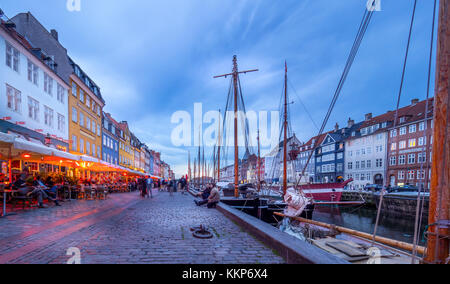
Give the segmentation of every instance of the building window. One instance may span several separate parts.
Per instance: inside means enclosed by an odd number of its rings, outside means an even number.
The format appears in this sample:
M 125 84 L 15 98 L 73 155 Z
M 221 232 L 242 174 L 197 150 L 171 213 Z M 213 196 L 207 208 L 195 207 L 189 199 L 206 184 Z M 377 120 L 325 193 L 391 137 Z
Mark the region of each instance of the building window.
M 63 86 L 61 86 L 58 82 L 57 87 L 57 100 L 63 104 L 65 103 L 65 90 Z
M 397 130 L 395 129 L 393 130 L 391 130 L 390 133 L 390 137 L 392 138 L 397 136 Z
M 76 123 L 77 123 L 78 119 L 77 109 L 74 107 L 72 107 L 72 121 Z
M 86 141 L 86 154 L 89 155 L 90 155 L 91 147 L 90 149 L 91 146 L 89 141 Z
M 80 114 L 80 119 L 79 124 L 80 126 L 84 126 L 85 122 L 84 113 L 80 111 L 80 112 L 79 116 Z
M 97 146 L 97 157 L 100 158 L 100 146 Z
M 414 170 L 410 170 L 409 172 L 408 170 L 408 180 L 414 180 L 415 178 L 415 172 Z
M 15 112 L 20 113 L 21 113 L 21 92 L 14 88 L 8 85 L 6 85 L 7 104 L 7 108 Z
M 94 144 L 92 144 L 92 154 L 95 158 L 96 154 L 96 145 Z
M 72 138 L 72 150 L 74 151 L 78 151 L 77 146 L 77 136 L 73 135 Z
M 408 164 L 415 164 L 416 156 L 415 154 L 409 154 L 408 157 Z
M 391 151 L 395 151 L 397 148 L 397 144 L 396 143 L 392 143 L 391 146 Z
M 426 137 L 419 137 L 418 140 L 418 144 L 419 146 L 423 146 L 426 145 Z
M 381 144 L 380 146 L 376 146 L 376 152 L 379 153 L 383 151 L 383 147 Z
M 406 147 L 406 141 L 400 141 L 399 144 L 399 149 L 405 149 Z
M 19 66 L 20 54 L 18 50 L 10 45 L 7 41 L 6 43 L 6 65 L 14 70 L 14 71 L 19 72 Z
M 420 179 L 421 180 L 425 179 L 425 170 L 417 170 L 417 179 Z
M 365 169 L 366 164 L 365 161 L 361 161 L 361 169 Z
M 369 170 L 371 167 L 371 160 L 367 160 L 366 165 Z
M 376 159 L 376 166 L 377 168 L 382 167 L 383 167 L 383 160 L 381 159 Z
M 405 135 L 407 131 L 406 127 L 402 127 L 401 129 L 400 127 L 400 133 L 398 134 L 402 135 Z
M 406 156 L 404 155 L 400 155 L 399 158 L 399 163 L 397 164 L 401 165 L 405 165 L 406 161 Z
M 45 125 L 52 128 L 53 126 L 53 110 L 50 108 L 46 106 L 44 106 L 44 121 Z
M 81 137 L 80 140 L 80 153 L 84 153 L 84 141 Z
M 355 165 L 356 167 L 354 168 L 359 169 L 360 167 L 360 163 L 358 160 Z
M 77 97 L 77 86 L 73 81 L 72 83 L 72 95 L 75 97 Z
M 418 153 L 418 163 L 424 163 L 426 162 L 426 158 L 427 154 L 425 153 Z
M 37 86 L 38 84 L 38 72 L 39 68 L 28 59 L 28 80 Z
M 409 133 L 415 133 L 417 130 L 417 128 L 416 124 L 412 124 L 414 125 L 410 125 L 409 128 Z
M 44 91 L 50 95 L 54 94 L 53 93 L 53 80 L 48 74 L 44 72 Z
M 337 168 L 337 172 L 342 172 L 343 170 L 343 164 L 342 163 L 338 163 L 337 166 L 336 170 Z
M 65 133 L 65 117 L 62 115 L 58 113 L 58 130 L 61 132 Z
M 410 139 L 408 143 L 409 147 L 411 148 L 416 147 L 416 139 Z
M 91 130 L 91 120 L 89 116 L 87 114 L 86 116 L 86 122 L 85 127 L 90 130 Z
M 80 97 L 80 101 L 84 103 L 85 98 L 84 97 L 84 92 L 81 88 L 79 91 Z
M 404 180 L 405 178 L 405 172 L 403 171 L 399 171 L 398 174 L 398 179 L 400 180 Z
M 28 97 L 28 117 L 35 121 L 39 121 L 39 102 L 30 97 Z
M 424 131 L 425 129 L 425 124 L 426 126 L 425 122 L 421 122 L 419 125 L 419 131 Z
M 395 166 L 396 164 L 396 156 L 392 156 L 390 159 L 390 164 L 391 166 Z

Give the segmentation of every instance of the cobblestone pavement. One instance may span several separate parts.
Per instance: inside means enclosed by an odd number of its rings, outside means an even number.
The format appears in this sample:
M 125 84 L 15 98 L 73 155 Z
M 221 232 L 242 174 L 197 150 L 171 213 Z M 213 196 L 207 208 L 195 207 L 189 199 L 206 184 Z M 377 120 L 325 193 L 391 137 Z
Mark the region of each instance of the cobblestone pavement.
M 196 207 L 191 196 L 176 194 L 172 197 L 165 193 L 156 193 L 153 199 L 140 199 L 137 193 L 111 195 L 107 201 L 75 201 L 63 203 L 63 207 L 53 207 L 46 209 L 34 209 L 4 218 L 0 218 L 0 263 L 65 263 L 72 257 L 67 255 L 67 249 L 74 247 L 81 251 L 81 263 L 159 263 L 205 264 L 216 263 L 232 264 L 243 263 L 284 263 L 283 259 L 216 210 Z M 214 235 L 213 239 L 205 240 L 195 239 L 189 229 L 202 224 L 210 227 Z

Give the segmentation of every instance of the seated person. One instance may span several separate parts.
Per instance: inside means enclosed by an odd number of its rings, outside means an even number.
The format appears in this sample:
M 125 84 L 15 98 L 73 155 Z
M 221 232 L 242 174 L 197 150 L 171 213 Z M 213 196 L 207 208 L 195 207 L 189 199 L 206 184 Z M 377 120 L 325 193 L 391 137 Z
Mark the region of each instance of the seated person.
M 43 203 L 44 198 L 54 202 L 55 202 L 56 206 L 60 206 L 58 202 L 54 199 L 48 196 L 45 192 L 41 187 L 42 186 L 33 187 L 33 184 L 37 181 L 31 182 L 27 182 L 28 171 L 24 170 L 22 174 L 19 177 L 14 183 L 13 185 L 13 189 L 17 190 L 17 194 L 20 196 L 32 196 L 37 199 L 39 208 L 46 208 L 46 207 Z
M 207 208 L 216 208 L 216 206 L 220 201 L 220 193 L 218 188 L 214 185 L 208 198 Z
M 197 197 L 201 197 L 202 199 L 202 201 L 198 202 L 200 201 L 194 200 L 197 206 L 201 206 L 207 203 L 208 203 L 208 199 L 210 195 L 213 188 L 213 185 L 209 183 L 206 186 L 205 190 L 204 190 L 201 192 L 197 193 Z

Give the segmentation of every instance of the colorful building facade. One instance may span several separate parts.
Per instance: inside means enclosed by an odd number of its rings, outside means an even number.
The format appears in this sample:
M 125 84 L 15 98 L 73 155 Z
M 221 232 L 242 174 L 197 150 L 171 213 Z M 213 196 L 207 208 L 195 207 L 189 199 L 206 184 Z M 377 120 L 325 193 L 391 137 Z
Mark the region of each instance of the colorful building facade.
M 100 159 L 102 158 L 102 111 L 105 103 L 101 95 L 99 87 L 83 72 L 79 66 L 70 59 L 74 72 L 70 77 L 71 83 L 71 88 L 69 98 L 69 109 L 70 121 L 69 125 L 70 145 L 70 152 L 74 154 L 85 155 Z

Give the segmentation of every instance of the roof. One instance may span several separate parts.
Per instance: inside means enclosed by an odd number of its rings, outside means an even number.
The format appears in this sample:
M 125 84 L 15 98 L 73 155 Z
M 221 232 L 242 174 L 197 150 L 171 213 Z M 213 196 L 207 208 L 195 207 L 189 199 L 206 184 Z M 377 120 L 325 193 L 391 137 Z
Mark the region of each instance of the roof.
M 109 120 L 113 123 L 115 127 L 121 129 L 120 124 L 121 123 L 119 123 L 112 117 L 110 113 L 103 112 L 104 116 L 106 116 L 108 120 Z
M 15 25 L 14 23 L 6 22 L 0 19 L 0 27 L 20 44 L 27 50 L 31 53 L 30 54 L 43 63 L 50 71 L 56 76 L 63 80 L 56 71 L 47 64 L 46 59 L 51 61 L 50 57 L 47 56 L 43 54 L 40 48 L 37 48 L 32 45 L 25 37 L 18 32 L 17 31 L 15 27 L 7 27 L 7 24 L 11 24 Z
M 313 149 L 309 147 L 313 147 L 316 145 L 320 145 L 325 138 L 328 133 L 331 133 L 329 132 L 313 137 L 300 147 L 300 152 L 304 152 L 310 150 L 312 150 Z M 313 140 L 315 143 L 315 145 L 313 145 Z

